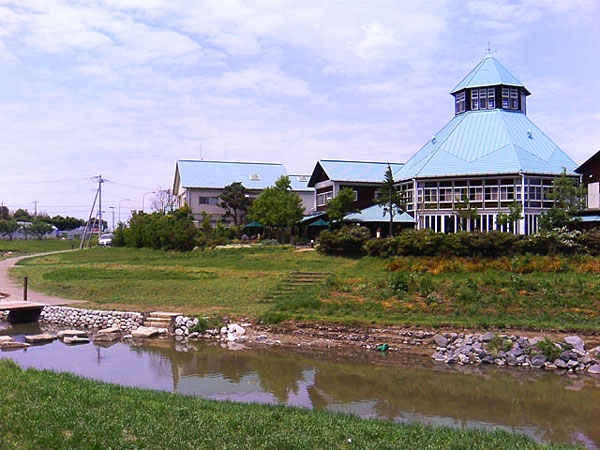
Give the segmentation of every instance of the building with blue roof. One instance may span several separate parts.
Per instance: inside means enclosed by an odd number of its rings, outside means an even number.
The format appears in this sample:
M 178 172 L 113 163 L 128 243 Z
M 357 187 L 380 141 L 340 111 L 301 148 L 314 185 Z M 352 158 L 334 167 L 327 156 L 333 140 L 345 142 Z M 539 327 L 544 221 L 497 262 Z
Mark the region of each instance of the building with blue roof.
M 355 194 L 355 207 L 361 209 L 372 206 L 377 191 L 381 184 L 389 164 L 393 171 L 400 170 L 403 164 L 396 163 L 365 161 L 327 160 L 323 159 L 317 162 L 308 183 L 309 187 L 314 188 L 314 202 L 317 212 L 326 210 L 327 202 L 338 195 L 339 191 L 343 188 L 351 188 Z
M 227 161 L 177 160 L 173 186 L 173 192 L 177 199 L 178 206 L 189 205 L 196 221 L 202 220 L 203 213 L 211 215 L 213 223 L 220 221 L 226 225 L 230 223 L 230 218 L 225 216 L 225 212 L 219 205 L 220 201 L 219 197 L 224 187 L 239 181 L 250 193 L 251 198 L 257 197 L 266 187 L 273 186 L 276 180 L 283 176 L 289 176 L 292 190 L 301 196 L 306 213 L 313 209 L 314 201 L 313 189 L 308 186 L 309 175 L 288 174 L 283 164 Z
M 539 215 L 553 205 L 548 195 L 552 192 L 554 179 L 564 171 L 570 176 L 579 178 L 575 171 L 577 164 L 526 116 L 526 100 L 530 93 L 525 86 L 492 56 L 488 54 L 452 91 L 455 101 L 455 116 L 403 165 L 396 170 L 394 175 L 407 200 L 407 211 L 412 214 L 418 229 L 428 228 L 442 232 L 454 232 L 460 230 L 474 230 L 489 231 L 499 229 L 497 219 L 499 214 L 507 214 L 518 205 L 521 209 L 522 219 L 500 227 L 504 230 L 527 235 L 538 231 Z

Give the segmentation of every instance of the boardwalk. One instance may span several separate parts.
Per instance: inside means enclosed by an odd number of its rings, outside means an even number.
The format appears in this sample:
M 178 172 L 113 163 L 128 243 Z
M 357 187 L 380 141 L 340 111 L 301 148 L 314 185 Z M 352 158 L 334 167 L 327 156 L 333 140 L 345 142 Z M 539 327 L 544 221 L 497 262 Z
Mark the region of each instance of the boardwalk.
M 23 259 L 33 257 L 53 254 L 62 252 L 58 251 L 31 255 L 21 256 L 0 261 L 0 304 L 4 302 L 19 302 L 23 300 L 23 288 L 21 284 L 16 283 L 10 278 L 9 271 L 17 262 Z M 36 292 L 28 289 L 28 299 L 29 301 L 46 305 L 63 305 L 79 303 L 83 303 L 85 301 L 59 298 Z

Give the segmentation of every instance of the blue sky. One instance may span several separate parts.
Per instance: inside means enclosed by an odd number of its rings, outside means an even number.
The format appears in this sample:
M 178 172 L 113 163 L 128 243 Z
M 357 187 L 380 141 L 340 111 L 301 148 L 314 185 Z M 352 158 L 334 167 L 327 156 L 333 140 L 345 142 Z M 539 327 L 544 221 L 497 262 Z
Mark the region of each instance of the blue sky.
M 453 1 L 436 0 L 394 1 L 248 1 L 106 0 L 102 1 L 0 0 L 0 168 L 0 201 L 13 209 L 24 206 L 32 211 L 37 199 L 39 211 L 85 216 L 93 197 L 92 175 L 101 174 L 113 182 L 105 184 L 105 205 L 126 208 L 141 208 L 143 193 L 160 186 L 171 187 L 176 159 L 191 158 L 283 162 L 291 173 L 310 173 L 318 158 L 406 161 L 453 116 L 453 103 L 449 91 L 480 61 L 490 40 L 497 59 L 531 90 L 527 115 L 579 164 L 600 148 L 600 61 L 599 3 L 593 0 Z

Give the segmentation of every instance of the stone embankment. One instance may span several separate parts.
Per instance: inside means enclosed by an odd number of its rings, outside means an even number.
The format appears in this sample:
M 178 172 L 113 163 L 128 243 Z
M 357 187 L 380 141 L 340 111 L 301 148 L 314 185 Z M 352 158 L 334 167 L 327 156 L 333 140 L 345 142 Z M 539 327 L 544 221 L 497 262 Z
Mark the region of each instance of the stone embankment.
M 437 348 L 432 357 L 435 361 L 461 365 L 478 363 L 514 366 L 527 366 L 539 369 L 564 369 L 571 373 L 576 372 L 586 372 L 594 374 L 600 374 L 600 345 L 586 352 L 584 341 L 578 336 L 568 336 L 561 342 L 553 342 L 537 337 L 498 335 L 489 332 L 484 334 L 467 334 L 447 333 L 434 335 L 433 340 Z
M 143 324 L 144 320 L 144 314 L 133 312 L 111 311 L 93 310 L 77 308 L 57 306 L 47 306 L 43 308 L 39 320 L 41 322 L 76 328 L 92 328 L 99 329 L 115 327 L 122 331 L 130 331 L 135 330 Z

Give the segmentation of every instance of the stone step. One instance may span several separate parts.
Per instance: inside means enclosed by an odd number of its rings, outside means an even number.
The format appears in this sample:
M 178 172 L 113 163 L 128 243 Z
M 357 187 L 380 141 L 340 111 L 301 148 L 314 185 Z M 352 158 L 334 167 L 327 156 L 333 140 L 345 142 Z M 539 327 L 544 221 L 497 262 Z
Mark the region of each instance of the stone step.
M 149 317 L 155 318 L 166 319 L 171 319 L 176 317 L 181 314 L 179 313 L 169 312 L 159 311 L 149 312 Z
M 172 323 L 170 322 L 174 319 L 169 318 L 157 317 L 153 316 L 149 316 L 145 319 L 148 321 L 160 322 L 167 323 Z
M 170 323 L 161 322 L 151 321 L 147 321 L 143 322 L 143 324 L 144 327 L 155 328 L 168 328 L 170 324 Z

